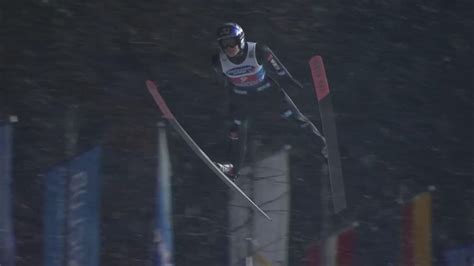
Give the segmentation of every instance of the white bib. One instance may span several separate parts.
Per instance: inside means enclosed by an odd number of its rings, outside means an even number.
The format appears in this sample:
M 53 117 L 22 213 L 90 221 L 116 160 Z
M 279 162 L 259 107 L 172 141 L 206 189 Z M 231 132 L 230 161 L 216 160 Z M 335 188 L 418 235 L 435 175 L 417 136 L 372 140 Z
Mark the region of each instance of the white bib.
M 220 56 L 220 60 L 223 73 L 228 77 L 233 85 L 237 87 L 247 88 L 254 87 L 258 87 L 264 84 L 265 78 L 265 71 L 263 68 L 263 66 L 258 64 L 255 54 L 256 50 L 256 43 L 252 42 L 247 42 L 248 47 L 247 52 L 246 58 L 243 62 L 239 64 L 235 64 L 231 62 L 225 54 L 225 53 L 221 51 Z

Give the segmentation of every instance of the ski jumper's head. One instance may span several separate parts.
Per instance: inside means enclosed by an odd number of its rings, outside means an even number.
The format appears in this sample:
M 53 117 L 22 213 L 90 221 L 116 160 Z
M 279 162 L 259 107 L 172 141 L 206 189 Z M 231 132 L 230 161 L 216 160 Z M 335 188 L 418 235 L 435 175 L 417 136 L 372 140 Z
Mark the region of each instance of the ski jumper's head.
M 231 58 L 240 56 L 243 52 L 247 44 L 246 45 L 245 35 L 243 30 L 238 24 L 234 23 L 225 23 L 217 29 L 217 39 L 219 46 L 226 55 L 227 57 Z

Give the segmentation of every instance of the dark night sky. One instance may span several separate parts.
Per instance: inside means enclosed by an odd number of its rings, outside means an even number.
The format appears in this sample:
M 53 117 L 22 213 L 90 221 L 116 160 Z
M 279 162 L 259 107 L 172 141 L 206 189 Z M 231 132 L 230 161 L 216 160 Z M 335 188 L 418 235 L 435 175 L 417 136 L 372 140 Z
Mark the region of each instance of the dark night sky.
M 160 115 L 143 85 L 145 79 L 155 79 L 181 123 L 202 147 L 218 158 L 225 137 L 224 92 L 216 83 L 210 65 L 210 57 L 215 49 L 214 30 L 221 22 L 234 21 L 243 26 L 249 40 L 267 43 L 306 89 L 288 91 L 303 112 L 319 126 L 320 122 L 307 62 L 315 53 L 323 56 L 332 92 L 348 198 L 348 209 L 334 219 L 339 225 L 357 218 L 367 228 L 380 228 L 396 220 L 396 201 L 401 192 L 411 196 L 434 184 L 434 254 L 438 260 L 443 249 L 474 242 L 473 77 L 473 7 L 471 1 L 427 1 L 417 0 L 311 1 L 295 0 L 287 2 L 263 1 L 256 3 L 247 0 L 233 1 L 211 0 L 205 5 L 189 1 L 118 1 L 26 0 L 2 2 L 0 45 L 2 80 L 0 87 L 0 116 L 13 114 L 19 117 L 14 136 L 14 220 L 17 239 L 18 265 L 40 265 L 42 243 L 42 175 L 47 169 L 77 153 L 101 143 L 104 148 L 101 235 L 101 265 L 148 265 L 152 235 L 156 133 L 155 124 Z M 209 178 L 209 172 L 175 134 L 171 133 L 172 158 L 175 170 L 173 184 L 176 238 L 177 265 L 223 265 L 226 260 L 226 189 L 218 178 Z M 301 265 L 305 247 L 319 235 L 319 184 L 314 181 L 314 174 L 321 166 L 313 162 L 303 143 L 283 124 L 271 120 L 269 127 L 276 133 L 263 132 L 269 150 L 289 140 L 293 144 L 292 172 L 299 177 L 292 182 L 292 204 L 290 250 L 290 265 Z M 383 250 L 390 248 L 390 243 L 381 241 L 377 232 L 370 231 L 363 242 L 361 254 L 374 258 L 364 265 L 384 265 Z M 77 144 L 68 150 L 66 136 L 68 120 L 76 123 Z M 187 209 L 197 213 L 196 218 L 185 214 Z M 262 124 L 269 123 L 265 116 L 260 118 Z

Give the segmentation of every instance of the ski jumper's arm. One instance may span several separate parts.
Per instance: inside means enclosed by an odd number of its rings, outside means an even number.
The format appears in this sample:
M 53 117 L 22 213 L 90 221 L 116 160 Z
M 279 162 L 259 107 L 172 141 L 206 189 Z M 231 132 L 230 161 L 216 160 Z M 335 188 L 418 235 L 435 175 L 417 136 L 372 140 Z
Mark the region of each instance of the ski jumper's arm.
M 226 110 L 229 122 L 229 136 L 234 135 L 237 130 L 236 126 L 233 122 L 235 113 L 238 107 L 235 105 L 233 99 L 232 101 L 233 94 L 232 90 L 233 86 L 229 80 L 229 78 L 223 73 L 220 60 L 219 58 L 219 54 L 215 54 L 212 58 L 212 67 L 216 75 L 217 82 L 226 90 L 226 99 L 222 100 L 227 104 L 227 110 Z
M 228 78 L 225 76 L 222 70 L 221 63 L 219 58 L 219 54 L 216 54 L 212 56 L 212 67 L 216 75 L 217 82 L 222 86 L 226 88 L 229 88 L 230 86 Z
M 301 88 L 302 86 L 300 82 L 293 78 L 293 77 L 277 57 L 273 51 L 267 46 L 263 44 L 257 44 L 257 48 L 256 55 L 258 63 L 263 65 L 265 69 L 267 74 L 272 80 L 276 82 L 278 86 L 286 88 L 291 87 L 297 87 Z
M 232 95 L 231 94 L 232 86 L 227 76 L 223 73 L 220 60 L 219 58 L 219 54 L 214 54 L 212 58 L 212 67 L 215 73 L 217 83 L 221 86 L 226 90 L 226 99 L 222 100 L 228 103 L 228 107 L 229 107 L 227 111 L 229 114 L 232 113 L 233 108 L 234 108 L 231 103 L 231 99 Z

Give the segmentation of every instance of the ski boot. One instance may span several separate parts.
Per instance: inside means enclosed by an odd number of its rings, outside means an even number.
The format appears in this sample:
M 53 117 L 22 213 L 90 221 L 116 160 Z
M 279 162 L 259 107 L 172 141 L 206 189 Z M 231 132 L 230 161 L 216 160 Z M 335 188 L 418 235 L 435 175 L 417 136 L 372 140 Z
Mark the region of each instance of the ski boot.
M 230 179 L 231 179 L 234 183 L 237 177 L 236 173 L 235 173 L 233 164 L 229 163 L 219 163 L 215 162 L 216 166 Z
M 328 152 L 327 145 L 325 144 L 321 151 L 322 156 L 327 160 L 328 160 Z

